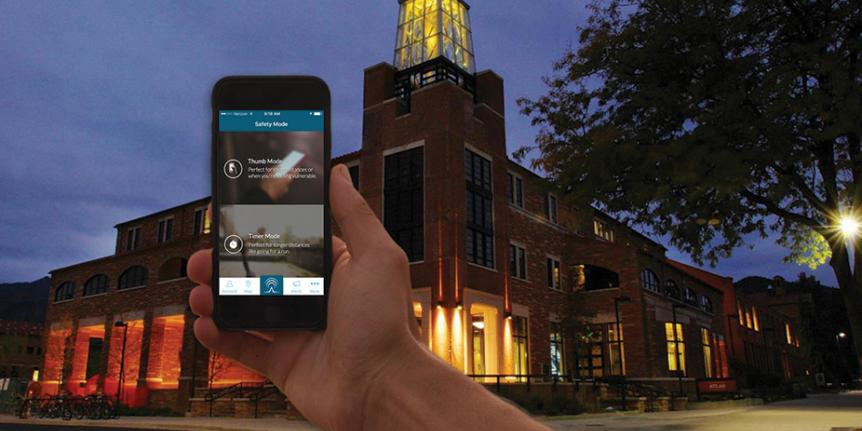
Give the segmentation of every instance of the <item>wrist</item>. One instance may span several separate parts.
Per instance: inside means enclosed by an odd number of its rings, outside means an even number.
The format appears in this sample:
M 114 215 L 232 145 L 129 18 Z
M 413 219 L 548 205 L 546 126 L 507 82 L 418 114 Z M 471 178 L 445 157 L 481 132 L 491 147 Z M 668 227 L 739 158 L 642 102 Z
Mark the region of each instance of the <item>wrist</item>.
M 392 419 L 395 412 L 406 413 L 399 405 L 419 381 L 418 374 L 428 372 L 441 365 L 446 365 L 434 358 L 432 353 L 411 337 L 395 350 L 389 361 L 371 381 L 367 391 L 364 406 L 363 425 L 362 429 L 378 429 L 385 428 L 386 418 Z

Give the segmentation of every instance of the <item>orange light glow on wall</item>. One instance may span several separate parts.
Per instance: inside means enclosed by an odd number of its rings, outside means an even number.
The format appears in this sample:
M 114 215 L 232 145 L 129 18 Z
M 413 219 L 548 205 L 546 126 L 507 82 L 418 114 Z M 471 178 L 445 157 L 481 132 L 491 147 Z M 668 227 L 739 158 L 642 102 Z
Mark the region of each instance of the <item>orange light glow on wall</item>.
M 503 374 L 515 374 L 514 363 L 513 338 L 512 337 L 512 320 L 507 318 L 508 319 L 503 319 Z
M 184 325 L 184 315 L 176 315 L 153 318 L 148 358 L 147 377 L 147 387 L 151 389 L 174 389 L 178 387 L 178 381 L 181 367 L 180 362 L 180 353 L 182 349 Z
M 46 394 L 57 394 L 59 389 L 59 385 L 62 378 L 62 372 L 64 360 L 64 351 L 66 339 L 71 336 L 72 330 L 70 326 L 52 324 L 51 328 L 49 331 L 46 345 L 43 377 L 42 392 Z
M 466 354 L 467 350 L 466 345 L 467 341 L 464 335 L 463 316 L 464 311 L 459 307 L 453 310 L 452 327 L 452 353 L 451 364 L 457 368 L 461 368 L 467 374 L 467 365 Z
M 223 387 L 233 385 L 242 382 L 257 382 L 264 381 L 265 378 L 246 368 L 240 364 L 223 355 L 217 353 L 211 352 L 209 356 L 208 374 L 209 378 L 209 387 L 214 388 Z
M 101 364 L 101 356 L 104 349 L 103 344 L 105 332 L 105 327 L 103 323 L 95 325 L 79 327 L 75 336 L 74 349 L 71 371 L 68 381 L 66 383 L 66 388 L 69 392 L 77 394 L 82 394 L 92 389 L 92 385 L 86 385 L 87 380 L 98 376 L 101 372 L 101 368 L 97 366 Z M 91 353 L 99 356 L 90 357 Z
M 451 363 L 450 356 L 450 351 L 448 338 L 448 328 L 445 308 L 438 306 L 435 310 L 434 317 L 433 346 L 432 351 L 445 361 Z
M 139 373 L 142 348 L 143 328 L 143 320 L 127 320 L 128 327 L 125 346 L 125 358 L 123 362 L 123 392 L 121 396 L 123 404 L 135 405 L 136 397 L 136 391 Z M 111 341 L 108 350 L 108 359 L 104 389 L 104 393 L 108 395 L 116 395 L 119 381 L 121 362 L 123 358 L 122 352 L 124 333 L 124 328 L 112 326 Z

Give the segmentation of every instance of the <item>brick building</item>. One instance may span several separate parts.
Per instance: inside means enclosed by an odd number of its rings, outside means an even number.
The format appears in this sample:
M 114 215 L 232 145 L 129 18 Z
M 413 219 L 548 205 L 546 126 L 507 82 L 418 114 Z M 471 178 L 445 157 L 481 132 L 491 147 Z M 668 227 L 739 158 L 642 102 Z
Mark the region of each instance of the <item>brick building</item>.
M 0 379 L 27 380 L 37 380 L 42 365 L 43 351 L 42 342 L 43 324 L 36 322 L 9 320 L 0 320 Z
M 475 72 L 467 5 L 459 1 L 402 0 L 394 66 L 383 63 L 365 69 L 362 149 L 334 159 L 349 166 L 355 185 L 409 257 L 416 318 L 431 351 L 464 373 L 479 376 L 507 375 L 504 380 L 512 383 L 554 375 L 585 378 L 621 375 L 659 385 L 683 385 L 692 393 L 695 379 L 728 377 L 724 291 L 668 259 L 662 246 L 596 210 L 574 211 L 542 178 L 507 158 L 503 79 L 491 71 Z M 185 262 L 193 251 L 211 246 L 204 199 L 118 224 L 115 255 L 52 271 L 52 301 L 47 316 L 44 386 L 48 392 L 115 394 L 120 383 L 125 404 L 155 405 L 184 410 L 199 388 L 218 387 L 262 379 L 231 362 L 208 354 L 194 339 L 186 300 L 192 284 L 185 276 Z M 123 333 L 127 347 L 122 384 L 118 378 Z

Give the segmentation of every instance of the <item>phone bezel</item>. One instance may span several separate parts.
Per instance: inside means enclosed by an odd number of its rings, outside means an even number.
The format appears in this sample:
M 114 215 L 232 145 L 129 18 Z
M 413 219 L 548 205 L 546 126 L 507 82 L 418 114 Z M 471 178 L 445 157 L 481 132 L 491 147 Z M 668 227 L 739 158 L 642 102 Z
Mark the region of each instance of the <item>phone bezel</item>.
M 214 320 L 220 329 L 230 330 L 325 329 L 332 265 L 330 204 L 328 195 L 331 165 L 331 105 L 329 88 L 322 79 L 311 76 L 230 76 L 221 79 L 214 85 L 212 93 L 212 133 L 211 153 L 212 186 L 211 237 L 213 242 L 211 287 L 214 299 Z M 292 296 L 270 297 L 218 296 L 219 264 L 219 212 L 218 177 L 220 170 L 218 158 L 218 111 L 235 109 L 284 110 L 324 110 L 324 116 L 324 227 L 324 296 Z M 272 319 L 273 314 L 264 312 L 273 309 L 277 310 L 278 320 Z

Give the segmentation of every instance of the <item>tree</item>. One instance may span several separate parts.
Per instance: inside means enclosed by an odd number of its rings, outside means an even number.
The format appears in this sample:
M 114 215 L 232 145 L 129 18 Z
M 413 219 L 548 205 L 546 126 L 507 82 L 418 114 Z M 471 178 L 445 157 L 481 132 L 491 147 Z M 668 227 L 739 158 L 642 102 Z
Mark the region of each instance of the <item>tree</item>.
M 862 108 L 862 4 L 848 0 L 665 0 L 624 2 L 612 0 L 593 3 L 588 23 L 580 30 L 579 47 L 564 54 L 546 81 L 548 93 L 534 100 L 520 99 L 522 111 L 541 127 L 535 144 L 517 150 L 516 159 L 538 150 L 533 166 L 544 171 L 575 208 L 586 208 L 591 204 L 660 235 L 668 235 L 672 244 L 701 264 L 724 258 L 751 239 L 777 233 L 791 260 L 815 266 L 830 262 L 848 308 L 857 351 L 862 353 L 862 241 L 851 221 L 862 218 L 862 155 L 860 151 Z M 839 227 L 845 222 L 845 235 Z

